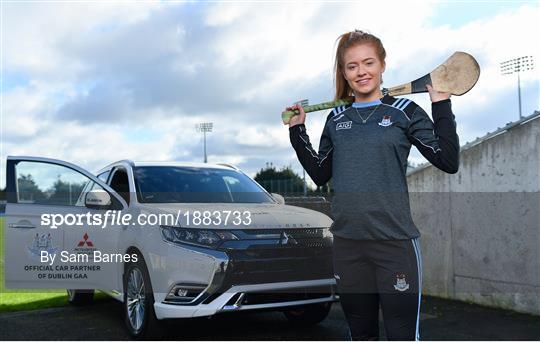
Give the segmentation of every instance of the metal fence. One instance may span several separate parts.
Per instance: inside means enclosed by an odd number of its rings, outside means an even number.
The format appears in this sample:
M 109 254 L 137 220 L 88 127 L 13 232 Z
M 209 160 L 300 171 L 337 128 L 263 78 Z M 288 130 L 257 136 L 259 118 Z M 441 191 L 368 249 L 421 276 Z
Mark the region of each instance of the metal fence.
M 259 184 L 265 188 L 268 192 L 273 193 L 278 193 L 284 196 L 304 196 L 304 183 L 296 179 L 274 179 L 270 180 L 266 180 L 258 181 Z M 307 187 L 306 191 L 308 196 L 324 196 L 328 195 L 328 186 L 320 187 L 315 189 Z

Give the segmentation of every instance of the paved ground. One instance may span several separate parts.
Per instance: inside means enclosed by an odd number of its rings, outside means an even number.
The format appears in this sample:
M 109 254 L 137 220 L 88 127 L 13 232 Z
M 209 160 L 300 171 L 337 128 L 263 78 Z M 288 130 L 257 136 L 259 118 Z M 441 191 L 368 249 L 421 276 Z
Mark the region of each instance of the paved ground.
M 210 319 L 204 318 L 170 321 L 164 325 L 162 339 L 173 340 L 342 340 L 346 338 L 347 329 L 339 303 L 335 304 L 328 318 L 318 325 L 309 328 L 292 327 L 280 313 L 273 312 L 221 314 Z M 82 308 L 70 307 L 0 314 L 0 340 L 124 340 L 128 338 L 123 327 L 120 303 L 107 299 L 101 299 L 92 305 Z M 421 333 L 422 340 L 540 340 L 540 317 L 520 314 L 507 311 L 490 309 L 465 303 L 425 297 L 422 304 Z M 384 339 L 384 333 L 381 326 L 381 334 Z

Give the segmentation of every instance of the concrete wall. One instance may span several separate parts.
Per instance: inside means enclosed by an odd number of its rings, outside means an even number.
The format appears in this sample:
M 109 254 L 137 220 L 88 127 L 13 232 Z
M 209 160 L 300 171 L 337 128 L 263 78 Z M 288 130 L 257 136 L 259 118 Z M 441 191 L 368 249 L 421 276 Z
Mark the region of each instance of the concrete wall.
M 413 217 L 422 234 L 421 243 L 424 266 L 424 293 L 449 298 L 454 298 L 529 313 L 540 314 L 540 116 L 536 115 L 534 119 L 528 120 L 486 140 L 462 150 L 459 173 L 452 175 L 446 174 L 432 166 L 423 167 L 415 170 L 408 175 L 408 180 Z

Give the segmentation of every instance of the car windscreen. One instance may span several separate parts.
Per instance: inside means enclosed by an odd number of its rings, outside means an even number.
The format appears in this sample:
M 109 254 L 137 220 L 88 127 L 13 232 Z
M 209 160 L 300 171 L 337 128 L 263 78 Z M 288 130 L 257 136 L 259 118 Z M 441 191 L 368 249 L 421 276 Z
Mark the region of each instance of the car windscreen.
M 256 183 L 252 179 L 241 173 L 233 170 L 190 167 L 153 166 L 142 166 L 133 168 L 138 200 L 142 203 L 273 203 L 272 198 Z

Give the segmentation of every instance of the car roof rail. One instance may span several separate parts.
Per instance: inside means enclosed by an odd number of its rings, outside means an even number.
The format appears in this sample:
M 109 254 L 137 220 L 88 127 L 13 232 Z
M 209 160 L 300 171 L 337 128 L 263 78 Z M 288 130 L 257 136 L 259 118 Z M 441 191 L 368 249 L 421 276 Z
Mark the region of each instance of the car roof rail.
M 239 168 L 234 166 L 230 164 L 224 163 L 217 163 L 217 165 L 219 165 L 231 168 L 237 171 L 241 171 L 240 170 Z
M 132 168 L 135 165 L 133 161 L 132 160 L 124 159 L 123 160 L 119 160 L 111 163 L 103 167 L 102 169 L 105 169 L 113 166 L 114 165 L 125 162 L 126 163 L 130 165 Z

